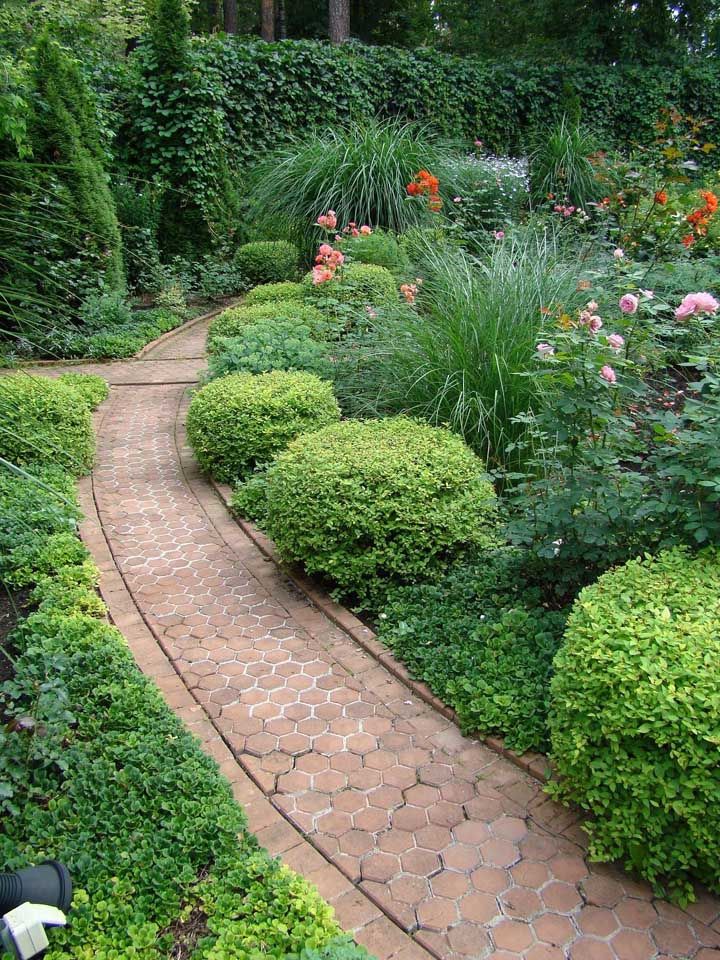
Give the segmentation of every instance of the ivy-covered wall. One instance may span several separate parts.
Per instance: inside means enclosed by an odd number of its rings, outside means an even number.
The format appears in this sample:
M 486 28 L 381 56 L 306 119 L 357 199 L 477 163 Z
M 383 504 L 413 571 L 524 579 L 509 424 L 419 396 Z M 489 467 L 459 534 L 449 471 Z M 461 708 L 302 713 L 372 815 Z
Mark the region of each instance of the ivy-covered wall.
M 720 65 L 710 60 L 690 60 L 674 69 L 625 66 L 590 66 L 584 63 L 544 64 L 513 62 L 494 63 L 474 58 L 459 58 L 428 50 L 410 50 L 349 44 L 339 47 L 311 41 L 289 41 L 273 44 L 230 38 L 196 38 L 193 42 L 193 68 L 202 70 L 217 87 L 216 103 L 222 104 L 228 126 L 229 141 L 244 161 L 261 156 L 291 135 L 311 126 L 322 126 L 377 113 L 430 122 L 444 135 L 483 140 L 489 149 L 517 154 L 526 148 L 534 130 L 563 113 L 573 95 L 579 98 L 583 119 L 604 143 L 621 145 L 652 140 L 660 108 L 672 105 L 684 113 L 713 120 L 707 131 L 708 140 L 720 139 Z

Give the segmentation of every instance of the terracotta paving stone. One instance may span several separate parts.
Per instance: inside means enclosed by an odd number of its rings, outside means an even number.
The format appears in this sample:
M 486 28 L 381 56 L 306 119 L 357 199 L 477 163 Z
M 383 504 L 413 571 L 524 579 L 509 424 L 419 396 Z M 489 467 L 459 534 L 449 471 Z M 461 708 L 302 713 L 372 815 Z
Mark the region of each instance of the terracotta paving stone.
M 238 761 L 276 807 L 309 838 L 322 864 L 328 858 L 359 886 L 339 892 L 334 874 L 313 871 L 320 887 L 334 883 L 338 917 L 370 947 L 401 960 L 420 960 L 426 948 L 442 959 L 525 957 L 529 960 L 659 960 L 660 956 L 720 960 L 720 900 L 702 892 L 695 914 L 654 899 L 651 889 L 616 868 L 589 863 L 577 814 L 552 802 L 533 778 L 477 740 L 466 737 L 309 604 L 284 575 L 264 559 L 236 525 L 196 467 L 183 439 L 186 382 L 196 379 L 204 331 L 201 324 L 133 363 L 71 367 L 107 375 L 115 385 L 104 410 L 93 489 L 103 530 L 132 599 L 201 708 L 192 723 L 211 721 Z M 289 835 L 267 824 L 275 843 L 291 843 Z M 294 846 L 287 858 L 300 859 Z

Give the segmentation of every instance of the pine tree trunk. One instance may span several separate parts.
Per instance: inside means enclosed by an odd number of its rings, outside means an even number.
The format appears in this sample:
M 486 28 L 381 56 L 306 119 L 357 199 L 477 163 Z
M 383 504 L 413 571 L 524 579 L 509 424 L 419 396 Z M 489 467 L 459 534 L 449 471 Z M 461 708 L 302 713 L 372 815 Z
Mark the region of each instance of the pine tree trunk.
M 261 12 L 262 16 L 261 23 L 261 35 L 262 39 L 268 42 L 274 41 L 275 37 L 275 7 L 274 0 L 261 0 Z
M 238 25 L 238 13 L 237 0 L 223 0 L 223 9 L 224 31 L 229 34 L 233 34 L 237 33 Z
M 339 44 L 349 39 L 350 33 L 350 17 L 349 0 L 329 0 L 329 37 L 332 44 Z

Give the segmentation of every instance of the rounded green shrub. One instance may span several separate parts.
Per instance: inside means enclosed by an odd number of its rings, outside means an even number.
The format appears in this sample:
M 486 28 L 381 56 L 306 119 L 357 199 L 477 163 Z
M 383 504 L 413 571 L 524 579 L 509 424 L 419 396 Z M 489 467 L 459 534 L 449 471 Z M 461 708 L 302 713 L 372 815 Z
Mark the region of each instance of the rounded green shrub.
M 188 435 L 201 467 L 220 481 L 230 482 L 248 473 L 255 465 L 267 462 L 300 433 L 318 429 L 338 419 L 340 414 L 330 384 L 309 373 L 276 371 L 256 376 L 248 373 L 231 374 L 209 383 L 194 395 L 188 412 L 187 423 Z
M 374 230 L 371 234 L 354 237 L 345 237 L 338 245 L 340 249 L 354 261 L 366 264 L 372 264 L 384 267 L 397 275 L 408 271 L 410 267 L 409 260 L 395 237 L 392 233 L 380 230 Z
M 88 406 L 92 411 L 109 396 L 109 386 L 103 378 L 92 374 L 74 373 L 70 372 L 59 376 L 58 381 L 72 388 Z
M 269 302 L 303 300 L 306 295 L 306 289 L 301 282 L 285 281 L 281 282 L 262 284 L 253 288 L 245 296 L 244 303 L 250 305 Z
M 321 311 L 315 306 L 290 300 L 291 301 L 275 301 L 231 308 L 224 311 L 212 320 L 208 331 L 207 348 L 211 354 L 216 350 L 218 339 L 225 337 L 234 337 L 240 334 L 247 325 L 262 321 L 280 321 L 308 327 L 312 331 L 315 338 L 321 340 L 326 338 L 329 326 Z
M 380 600 L 391 584 L 412 582 L 427 577 L 470 550 L 489 546 L 495 542 L 495 495 L 479 461 L 460 438 L 445 430 L 400 417 L 373 421 L 346 421 L 295 440 L 270 466 L 267 476 L 268 531 L 284 560 L 302 563 L 308 572 L 332 579 L 343 594 L 353 595 L 365 608 Z
M 235 263 L 245 279 L 254 285 L 291 280 L 296 277 L 299 267 L 299 250 L 295 245 L 287 241 L 256 241 L 240 246 L 235 255 Z
M 373 264 L 357 263 L 350 262 L 339 271 L 335 279 L 315 286 L 312 281 L 312 273 L 307 274 L 303 280 L 311 300 L 320 304 L 325 300 L 329 299 L 356 306 L 379 306 L 398 301 L 398 284 L 396 278 L 386 267 Z
M 234 336 L 221 338 L 215 341 L 215 349 L 209 359 L 209 378 L 213 379 L 241 371 L 257 374 L 278 370 L 301 370 L 313 373 L 325 379 L 331 378 L 333 370 L 328 345 L 313 338 L 311 329 L 305 325 L 278 320 L 266 320 L 246 325 Z
M 91 468 L 94 454 L 94 440 L 90 410 L 86 402 L 80 401 L 75 388 L 46 377 L 19 373 L 0 378 L 0 456 L 14 465 L 28 468 L 32 465 L 55 464 L 77 475 L 85 473 Z
M 720 654 L 720 552 L 710 549 L 693 558 L 685 549 L 677 548 L 650 558 L 633 560 L 601 576 L 597 582 L 582 591 L 573 608 L 562 645 L 555 659 L 555 675 L 551 687 L 550 727 L 553 755 L 561 781 L 555 792 L 563 799 L 578 804 L 592 814 L 588 829 L 591 857 L 603 860 L 622 859 L 657 887 L 662 885 L 681 901 L 691 894 L 690 877 L 698 878 L 715 891 L 720 890 Z

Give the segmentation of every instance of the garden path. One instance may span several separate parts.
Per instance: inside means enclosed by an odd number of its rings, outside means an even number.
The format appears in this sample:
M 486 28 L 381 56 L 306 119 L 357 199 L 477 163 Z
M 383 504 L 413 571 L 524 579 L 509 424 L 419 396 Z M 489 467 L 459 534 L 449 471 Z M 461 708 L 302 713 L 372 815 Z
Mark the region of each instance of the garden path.
M 336 905 L 340 921 L 379 956 L 418 960 L 428 952 L 444 960 L 472 957 L 591 960 L 649 960 L 666 956 L 720 960 L 720 900 L 704 893 L 686 912 L 653 897 L 649 888 L 612 866 L 589 864 L 576 815 L 546 799 L 540 783 L 479 741 L 463 735 L 311 605 L 241 531 L 197 468 L 183 433 L 188 383 L 197 378 L 206 324 L 200 323 L 148 350 L 142 360 L 77 368 L 101 373 L 112 383 L 111 396 L 100 411 L 98 459 L 86 500 L 91 522 L 96 507 L 101 530 L 86 537 L 110 583 L 106 596 L 113 617 L 129 638 L 139 610 L 147 638 L 133 647 L 140 663 L 172 665 L 175 670 L 154 669 L 171 704 L 200 731 L 214 729 L 206 741 L 221 759 L 228 751 L 265 797 L 315 848 L 284 824 L 286 840 L 274 847 L 294 869 L 309 876 Z

